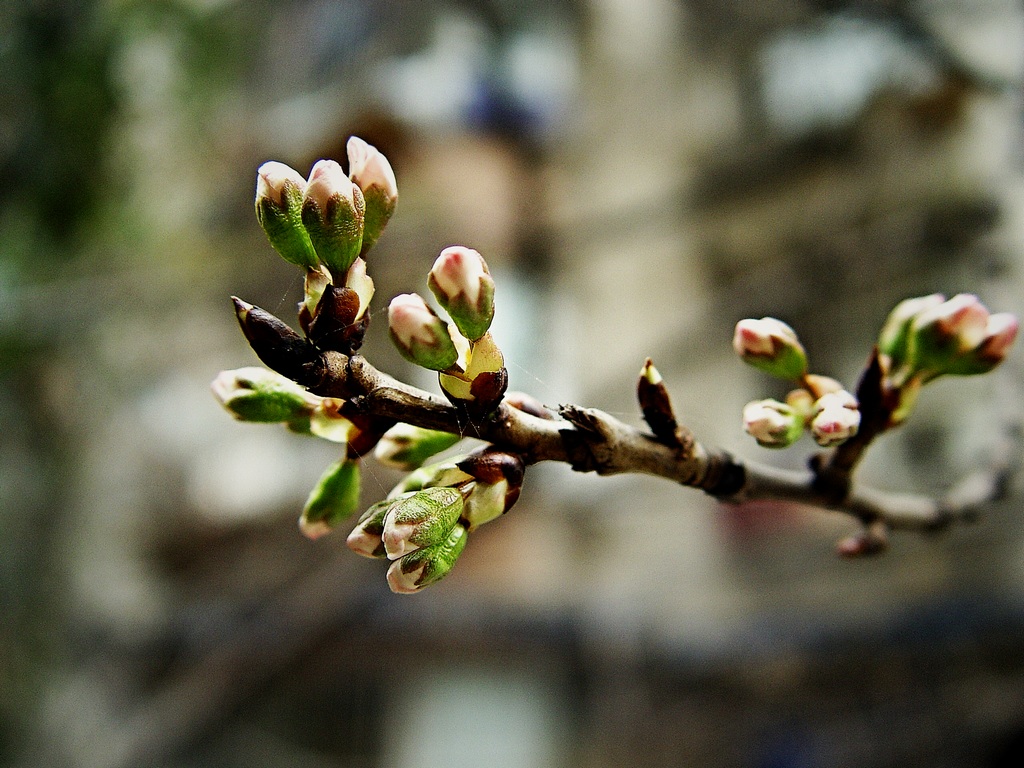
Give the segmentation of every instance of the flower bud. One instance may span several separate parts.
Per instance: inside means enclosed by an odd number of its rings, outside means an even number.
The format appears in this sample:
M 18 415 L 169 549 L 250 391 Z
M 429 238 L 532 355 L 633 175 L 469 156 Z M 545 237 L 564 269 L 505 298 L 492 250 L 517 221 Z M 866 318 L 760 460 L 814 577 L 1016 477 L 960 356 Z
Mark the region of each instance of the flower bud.
M 450 572 L 468 539 L 467 530 L 460 524 L 456 524 L 442 542 L 415 551 L 395 561 L 390 567 L 387 574 L 387 580 L 392 591 L 401 594 L 410 594 L 438 581 Z
M 308 498 L 299 521 L 300 531 L 310 539 L 315 539 L 331 531 L 337 524 L 350 515 L 358 508 L 360 489 L 360 471 L 358 461 L 346 458 L 330 466 L 321 477 Z
M 853 395 L 844 390 L 825 394 L 815 402 L 810 428 L 816 442 L 823 447 L 830 447 L 840 444 L 856 434 L 860 424 L 861 417 L 857 402 Z
M 973 362 L 971 353 L 980 347 L 989 335 L 989 312 L 976 296 L 969 294 L 959 294 L 948 300 L 922 310 L 912 320 L 909 331 L 907 358 L 907 364 L 911 371 L 922 374 L 925 381 L 946 373 L 972 372 Z
M 271 161 L 265 163 L 258 168 L 255 204 L 257 218 L 272 245 L 286 261 L 310 269 L 315 269 L 318 265 L 317 257 L 307 231 L 303 225 L 301 214 L 303 194 L 306 188 L 306 182 L 295 170 L 280 162 Z
M 458 354 L 446 325 L 426 304 L 418 294 L 402 294 L 392 299 L 388 311 L 390 335 L 401 355 L 411 362 L 432 370 L 443 371 L 457 363 Z
M 507 387 L 507 373 L 503 363 L 503 355 L 490 333 L 487 333 L 476 342 L 471 344 L 466 356 L 466 364 L 464 372 L 443 372 L 439 377 L 440 384 L 445 395 L 454 402 L 473 403 L 474 410 L 486 412 L 493 409 L 500 401 Z
M 240 421 L 270 423 L 304 421 L 319 403 L 320 399 L 285 377 L 264 368 L 256 367 L 247 367 L 239 369 L 223 371 L 213 380 L 211 387 L 214 395 L 225 409 Z
M 1019 320 L 1009 312 L 990 315 L 987 322 L 985 336 L 978 346 L 964 354 L 947 368 L 945 372 L 954 375 L 973 375 L 985 373 L 991 370 L 1004 360 L 1013 344 L 1019 329 Z
M 347 145 L 350 178 L 361 190 L 365 203 L 363 236 L 360 255 L 364 255 L 376 242 L 394 211 L 398 196 L 397 183 L 391 165 L 383 154 L 360 138 L 354 136 L 349 138 Z
M 415 550 L 442 542 L 448 535 L 461 516 L 464 505 L 463 496 L 457 489 L 446 487 L 432 487 L 414 493 L 392 503 L 385 517 L 382 537 L 387 557 L 393 561 Z
M 320 160 L 313 166 L 302 201 L 301 218 L 319 258 L 328 268 L 336 281 L 341 280 L 361 251 L 364 220 L 364 202 L 361 190 L 345 175 L 338 163 L 332 160 Z
M 406 471 L 416 470 L 430 457 L 451 447 L 461 440 L 461 436 L 439 431 L 426 429 L 403 423 L 399 423 L 387 431 L 376 447 L 375 456 L 382 464 Z
M 759 444 L 764 447 L 778 448 L 790 446 L 799 439 L 803 431 L 804 419 L 791 405 L 770 399 L 750 402 L 743 409 L 744 430 L 756 439 Z
M 926 296 L 908 299 L 898 303 L 888 316 L 879 334 L 878 343 L 879 353 L 889 357 L 889 370 L 893 371 L 906 362 L 909 342 L 909 331 L 914 320 L 921 312 L 938 306 L 946 300 L 942 294 L 937 293 Z
M 806 373 L 807 369 L 806 353 L 793 329 L 789 325 L 773 318 L 768 317 L 760 319 L 745 319 L 738 322 L 736 326 L 733 341 L 734 350 L 747 363 L 774 376 L 790 380 L 798 379 Z
M 386 554 L 382 538 L 386 514 L 395 500 L 387 499 L 374 504 L 365 511 L 352 531 L 346 539 L 346 544 L 352 551 L 365 557 L 376 558 L 385 558 Z
M 482 257 L 477 251 L 459 246 L 453 246 L 443 250 L 435 262 L 428 276 L 428 285 L 440 304 L 448 313 L 462 334 L 471 341 L 476 341 L 488 331 L 494 315 L 494 282 Z

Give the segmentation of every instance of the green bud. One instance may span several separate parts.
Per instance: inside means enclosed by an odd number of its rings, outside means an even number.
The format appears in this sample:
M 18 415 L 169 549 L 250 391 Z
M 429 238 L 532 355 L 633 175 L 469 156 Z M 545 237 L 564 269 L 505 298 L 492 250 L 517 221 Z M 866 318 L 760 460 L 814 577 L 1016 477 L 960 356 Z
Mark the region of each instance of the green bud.
M 360 471 L 358 461 L 346 458 L 330 466 L 321 477 L 308 498 L 299 521 L 300 530 L 309 538 L 315 539 L 331 531 L 336 525 L 349 516 L 358 508 L 360 491 Z
M 387 431 L 375 448 L 375 456 L 382 464 L 406 471 L 411 471 L 420 467 L 430 457 L 451 447 L 461 440 L 461 436 L 423 428 L 403 423 L 399 423 Z
M 329 269 L 335 281 L 340 282 L 361 251 L 364 220 L 364 202 L 361 190 L 344 173 L 339 164 L 331 160 L 320 160 L 313 166 L 302 201 L 301 218 L 319 258 Z
M 222 371 L 211 384 L 214 395 L 225 409 L 240 421 L 268 423 L 300 422 L 309 416 L 321 400 L 284 376 L 260 367 L 246 367 L 241 369 Z
M 391 590 L 400 594 L 412 594 L 438 581 L 450 572 L 468 540 L 467 531 L 461 524 L 457 524 L 440 543 L 414 551 L 392 563 L 386 575 Z
M 318 261 L 310 237 L 302 222 L 302 202 L 307 183 L 295 170 L 282 163 L 272 161 L 262 164 L 258 170 L 255 204 L 257 218 L 272 245 L 287 262 L 309 269 L 317 269 Z
M 398 499 L 391 504 L 385 518 L 382 537 L 388 558 L 395 560 L 417 549 L 428 547 L 443 541 L 460 518 L 464 505 L 463 495 L 457 490 L 449 487 L 432 487 L 414 493 L 410 496 Z
M 910 339 L 909 332 L 914 319 L 924 310 L 933 308 L 943 303 L 946 297 L 937 293 L 926 296 L 908 299 L 897 304 L 887 318 L 879 334 L 878 343 L 879 353 L 889 358 L 888 368 L 891 373 L 906 364 Z

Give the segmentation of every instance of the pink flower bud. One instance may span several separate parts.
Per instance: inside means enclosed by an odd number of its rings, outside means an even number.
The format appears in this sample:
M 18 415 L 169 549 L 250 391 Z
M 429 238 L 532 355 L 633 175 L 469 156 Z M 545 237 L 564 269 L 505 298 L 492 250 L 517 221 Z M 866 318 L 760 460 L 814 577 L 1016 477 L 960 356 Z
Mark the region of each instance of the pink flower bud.
M 987 326 L 985 338 L 978 348 L 979 355 L 985 359 L 997 364 L 1005 358 L 1014 342 L 1019 331 L 1019 321 L 1015 315 L 1008 313 L 998 313 L 990 316 Z
M 912 323 L 909 336 L 909 364 L 924 382 L 943 374 L 970 375 L 988 372 L 1004 359 L 1016 336 L 1019 324 L 1017 318 L 1007 313 L 991 315 L 975 295 L 960 294 L 947 301 L 920 313 Z
M 405 358 L 418 365 L 434 370 L 443 371 L 454 365 L 458 358 L 458 353 L 445 325 L 417 294 L 402 294 L 392 299 L 388 311 L 390 334 L 396 346 Z
M 304 195 L 305 200 L 311 200 L 317 204 L 322 211 L 326 211 L 333 198 L 339 196 L 350 203 L 354 198 L 353 183 L 344 172 L 339 164 L 333 160 L 322 159 L 316 162 L 311 171 Z
M 794 330 L 787 324 L 774 318 L 767 317 L 760 319 L 745 319 L 738 322 L 735 329 L 733 340 L 734 351 L 747 363 L 774 376 L 789 379 L 798 379 L 806 373 L 807 365 L 806 354 Z
M 976 296 L 971 294 L 958 294 L 949 300 L 920 312 L 913 322 L 912 327 L 916 333 L 929 332 L 938 343 L 951 343 L 957 351 L 971 350 L 978 346 L 986 336 L 989 312 Z
M 748 403 L 743 410 L 744 430 L 756 439 L 759 444 L 765 447 L 786 447 L 797 441 L 802 433 L 804 421 L 792 406 L 778 401 L 769 399 Z
M 460 246 L 454 246 L 444 249 L 436 260 L 428 276 L 428 285 L 438 301 L 450 315 L 462 334 L 472 341 L 476 341 L 486 333 L 492 321 L 494 313 L 494 283 L 483 257 L 475 250 Z
M 361 190 L 365 203 L 363 236 L 360 255 L 364 255 L 375 243 L 385 228 L 395 209 L 398 193 L 396 179 L 390 163 L 378 150 L 357 137 L 350 137 L 347 146 L 351 181 Z
M 365 202 L 361 191 L 345 174 L 338 163 L 332 160 L 320 160 L 313 166 L 305 191 L 302 204 L 301 218 L 319 258 L 329 269 L 335 282 L 341 282 L 349 268 L 361 251 L 364 225 Z
M 347 142 L 347 151 L 351 180 L 365 193 L 372 187 L 378 187 L 392 200 L 398 196 L 397 184 L 394 172 L 387 158 L 374 147 L 358 137 L 352 135 Z
M 856 434 L 860 424 L 861 417 L 856 399 L 848 391 L 842 391 L 825 394 L 814 403 L 814 415 L 810 424 L 811 431 L 817 443 L 825 448 L 840 444 Z
M 257 203 L 264 198 L 268 199 L 276 205 L 282 207 L 286 205 L 286 194 L 290 185 L 301 194 L 306 189 L 306 180 L 296 171 L 286 164 L 275 161 L 268 161 L 260 166 L 257 173 L 257 180 L 256 197 Z

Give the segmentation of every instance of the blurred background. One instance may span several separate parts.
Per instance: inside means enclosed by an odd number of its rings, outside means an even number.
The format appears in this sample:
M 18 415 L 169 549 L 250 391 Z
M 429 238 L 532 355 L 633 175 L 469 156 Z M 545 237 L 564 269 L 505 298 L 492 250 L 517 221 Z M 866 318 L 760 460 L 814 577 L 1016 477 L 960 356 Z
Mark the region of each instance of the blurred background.
M 1019 765 L 1024 749 L 1024 540 L 1019 493 L 991 507 L 979 524 L 931 537 L 896 535 L 888 555 L 849 563 L 834 557 L 834 541 L 852 531 L 849 520 L 783 505 L 724 506 L 658 479 L 579 476 L 560 466 L 531 467 L 519 506 L 476 534 L 446 581 L 411 599 L 389 592 L 381 564 L 352 556 L 338 534 L 310 543 L 295 527 L 304 498 L 337 449 L 277 427 L 235 423 L 214 403 L 208 384 L 219 370 L 255 364 L 227 300 L 234 293 L 293 322 L 301 276 L 272 252 L 252 213 L 256 167 L 273 158 L 305 171 L 321 156 L 343 160 L 346 137 L 357 133 L 388 154 L 400 183 L 398 213 L 369 260 L 378 291 L 366 353 L 378 367 L 433 388 L 393 352 L 380 318 L 391 295 L 419 289 L 439 249 L 458 242 L 482 251 L 498 281 L 495 334 L 508 359 L 512 385 L 552 405 L 569 401 L 601 408 L 639 426 L 634 379 L 649 354 L 664 375 L 681 417 L 703 441 L 782 466 L 800 467 L 813 446 L 768 454 L 742 433 L 739 411 L 748 400 L 782 393 L 731 355 L 731 328 L 740 317 L 775 314 L 798 328 L 817 369 L 853 385 L 884 315 L 900 298 L 934 292 L 976 292 L 994 310 L 1024 312 L 1024 167 L 1020 88 L 1024 64 L 1024 9 L 1014 0 L 162 0 L 16 0 L 0 9 L 0 435 L 0 765 L 16 768 L 243 768 L 734 766 L 761 768 Z M 1020 353 L 994 376 L 935 384 L 908 425 L 876 447 L 861 470 L 864 480 L 886 488 L 938 494 L 961 474 L 1000 458 L 1007 428 L 1020 421 Z M 384 495 L 399 476 L 371 461 L 364 482 L 367 504 Z

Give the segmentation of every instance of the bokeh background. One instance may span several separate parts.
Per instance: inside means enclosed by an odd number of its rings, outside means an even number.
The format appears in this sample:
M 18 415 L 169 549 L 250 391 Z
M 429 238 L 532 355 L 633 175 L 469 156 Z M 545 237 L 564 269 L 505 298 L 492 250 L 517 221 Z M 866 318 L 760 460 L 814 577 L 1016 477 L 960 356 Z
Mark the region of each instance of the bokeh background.
M 897 299 L 932 292 L 976 291 L 994 310 L 1024 311 L 1024 171 L 1020 87 L 1024 70 L 1024 9 L 1014 0 L 162 0 L 13 0 L 0 9 L 0 762 L 13 768 L 311 768 L 740 766 L 754 768 L 1019 765 L 1024 747 L 1024 529 L 1017 486 L 976 525 L 932 537 L 898 535 L 884 557 L 846 563 L 832 554 L 850 521 L 783 505 L 723 506 L 658 479 L 581 477 L 560 466 L 533 467 L 516 510 L 475 534 L 450 578 L 414 598 L 390 594 L 381 565 L 351 555 L 338 535 L 307 542 L 294 524 L 310 486 L 335 456 L 329 444 L 228 418 L 208 392 L 217 371 L 256 363 L 233 319 L 231 293 L 292 320 L 301 277 L 268 246 L 251 210 L 256 166 L 273 158 L 305 171 L 320 157 L 343 159 L 346 137 L 357 133 L 389 155 L 400 183 L 398 211 L 369 261 L 378 289 L 366 353 L 378 366 L 429 387 L 390 347 L 379 318 L 391 295 L 422 288 L 438 250 L 455 242 L 480 249 L 498 280 L 496 335 L 508 358 L 512 384 L 550 404 L 576 401 L 640 424 L 632 393 L 643 358 L 653 356 L 684 419 L 704 441 L 783 466 L 801 466 L 813 446 L 768 454 L 742 434 L 738 413 L 747 400 L 781 393 L 733 358 L 728 343 L 736 319 L 774 313 L 798 328 L 819 370 L 854 384 L 882 318 Z M 939 494 L 964 472 L 1005 458 L 1020 411 L 1021 366 L 1011 360 L 996 376 L 934 384 L 909 424 L 874 449 L 861 474 L 881 487 Z M 369 462 L 365 501 L 381 497 L 399 476 Z

